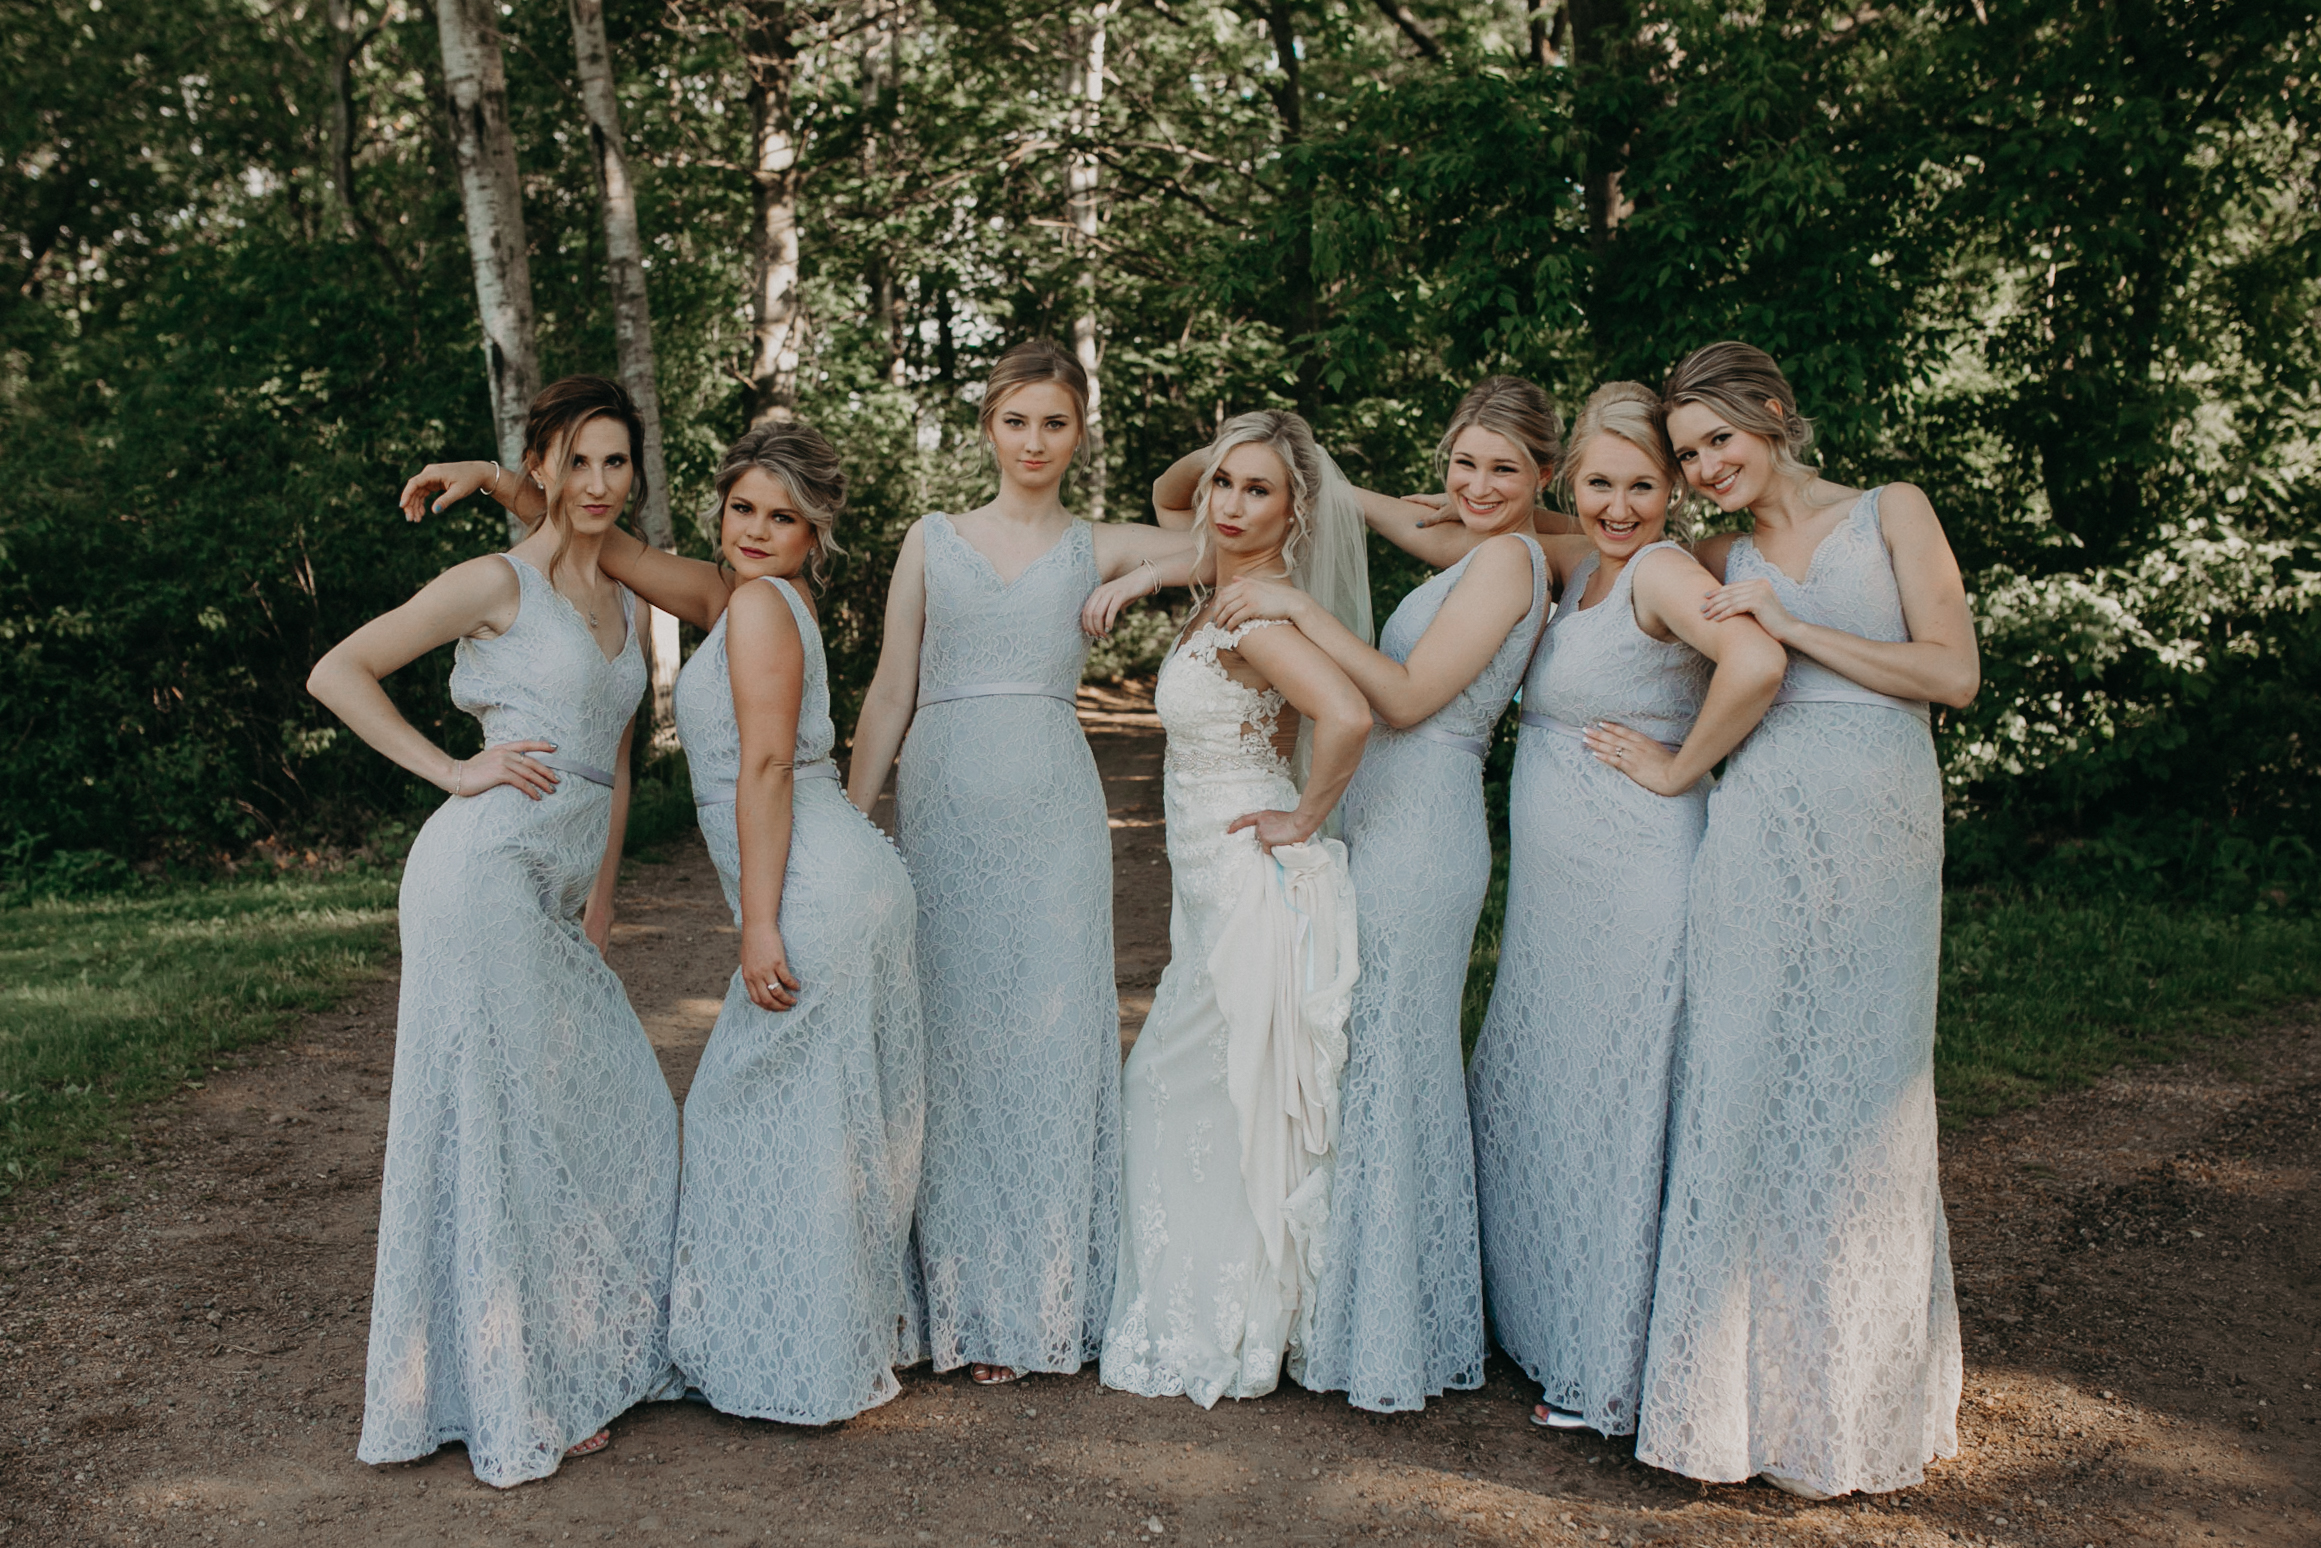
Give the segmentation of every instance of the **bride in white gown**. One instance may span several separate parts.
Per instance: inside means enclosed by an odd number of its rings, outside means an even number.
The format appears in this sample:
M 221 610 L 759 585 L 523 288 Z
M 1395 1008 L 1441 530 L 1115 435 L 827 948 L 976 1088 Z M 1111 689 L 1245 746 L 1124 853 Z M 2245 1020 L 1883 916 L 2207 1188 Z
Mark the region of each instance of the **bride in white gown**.
M 1342 843 L 1317 836 L 1357 767 L 1372 718 L 1351 680 L 1297 630 L 1256 623 L 1228 632 L 1211 623 L 1205 594 L 1159 675 L 1155 701 L 1168 737 L 1163 787 L 1172 875 L 1171 961 L 1123 1074 L 1123 1225 L 1118 1270 L 1099 1366 L 1105 1385 L 1147 1395 L 1187 1395 L 1202 1406 L 1272 1391 L 1305 1323 L 1325 1235 L 1346 1022 L 1357 963 L 1353 894 Z M 1194 503 L 1195 575 L 1214 586 L 1241 575 L 1292 579 L 1368 635 L 1360 514 L 1302 418 L 1270 410 L 1230 420 L 1209 450 Z M 1132 576 L 1096 591 L 1087 605 L 1091 628 L 1107 628 L 1121 601 L 1146 589 Z

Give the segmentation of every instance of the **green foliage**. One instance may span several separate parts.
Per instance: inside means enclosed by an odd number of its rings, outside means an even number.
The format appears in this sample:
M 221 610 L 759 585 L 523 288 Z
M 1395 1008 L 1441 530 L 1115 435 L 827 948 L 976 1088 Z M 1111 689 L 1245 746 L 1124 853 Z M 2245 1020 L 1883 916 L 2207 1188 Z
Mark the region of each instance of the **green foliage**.
M 674 751 L 652 760 L 633 777 L 623 851 L 630 856 L 650 856 L 697 830 L 696 809 L 684 752 Z
M 130 1107 L 188 1082 L 199 1084 L 228 1054 L 286 1029 L 299 1015 L 321 1008 L 370 975 L 388 945 L 396 883 L 376 870 L 332 876 L 233 881 L 84 900 L 53 899 L 0 911 L 0 1199 L 88 1148 L 123 1138 Z
M 1092 317 L 1104 348 L 1104 486 L 1072 495 L 1135 516 L 1151 477 L 1232 411 L 1299 406 L 1356 479 L 1395 491 L 1433 483 L 1436 427 L 1481 373 L 1529 373 L 1569 406 L 1606 377 L 1656 381 L 1683 350 L 1721 335 L 1751 338 L 1788 366 L 1838 478 L 1912 480 L 1931 492 L 1966 569 L 1986 649 L 1982 696 L 1940 719 L 1958 879 L 2098 894 L 2124 885 L 2217 906 L 2310 909 L 2321 521 L 2321 231 L 2312 109 L 2321 1 L 1945 0 L 1851 12 L 1788 0 L 1634 0 L 1554 66 L 1534 62 L 1527 9 L 1418 7 L 1430 54 L 1374 9 L 1197 1 L 1111 11 L 1102 113 L 1061 89 L 1086 17 L 984 0 L 894 10 L 792 7 L 806 333 L 799 406 L 845 453 L 855 489 L 823 615 L 842 727 L 874 667 L 888 569 L 911 520 L 986 499 L 992 483 L 972 433 L 977 376 L 1005 344 Z M 69 892 L 152 857 L 211 857 L 271 835 L 359 842 L 433 797 L 330 725 L 300 689 L 317 653 L 447 565 L 501 540 L 488 510 L 406 529 L 387 501 L 420 462 L 490 446 L 467 254 L 444 131 L 432 18 L 401 0 L 360 0 L 350 199 L 333 185 L 325 10 L 201 0 L 36 1 L 0 11 L 0 266 L 0 418 L 17 495 L 0 519 L 0 886 Z M 639 196 L 681 541 L 708 552 L 696 520 L 719 451 L 742 428 L 754 147 L 732 4 L 614 0 L 607 17 Z M 522 0 L 502 9 L 544 365 L 550 375 L 611 364 L 601 225 L 561 3 Z M 464 751 L 474 735 L 429 659 L 390 684 L 415 724 Z M 1073 169 L 1096 171 L 1106 218 L 1092 243 L 1064 219 Z M 1372 571 L 1381 617 L 1420 571 L 1381 546 Z M 1098 673 L 1132 672 L 1150 653 L 1151 620 L 1098 655 Z

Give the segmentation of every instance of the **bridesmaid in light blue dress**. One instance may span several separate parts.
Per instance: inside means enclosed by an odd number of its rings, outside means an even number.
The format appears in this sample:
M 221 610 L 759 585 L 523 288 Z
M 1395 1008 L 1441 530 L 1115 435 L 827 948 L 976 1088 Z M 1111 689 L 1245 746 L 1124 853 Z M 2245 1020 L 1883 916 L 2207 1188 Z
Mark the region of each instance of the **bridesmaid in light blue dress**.
M 1536 386 L 1496 377 L 1468 394 L 1445 437 L 1449 492 L 1460 523 L 1482 542 L 1403 599 L 1373 648 L 1290 588 L 1239 580 L 1219 592 L 1218 621 L 1230 629 L 1254 617 L 1283 617 L 1299 625 L 1362 689 L 1381 719 L 1343 804 L 1360 940 L 1330 1224 L 1310 1328 L 1291 1375 L 1310 1390 L 1347 1392 L 1350 1403 L 1376 1412 L 1413 1410 L 1447 1389 L 1480 1386 L 1486 1354 L 1470 1131 L 1462 1078 L 1461 1003 L 1469 953 L 1491 871 L 1481 775 L 1488 740 L 1527 668 L 1548 607 L 1547 565 L 1532 532 L 1537 492 L 1556 462 L 1558 425 Z
M 1486 1297 L 1496 1341 L 1546 1390 L 1534 1422 L 1620 1435 L 1634 1430 L 1657 1246 L 1671 1048 L 1682 1000 L 1687 885 L 1708 802 L 1708 771 L 1755 726 L 1783 677 L 1784 652 L 1747 618 L 1710 623 L 1700 606 L 1715 583 L 1680 546 L 1662 539 L 1681 478 L 1663 433 L 1656 395 L 1632 382 L 1601 387 L 1576 420 L 1566 467 L 1582 535 L 1545 540 L 1562 598 L 1526 680 L 1510 807 L 1511 864 L 1505 926 L 1490 1009 L 1469 1074 Z M 1591 749 L 1591 730 L 1606 721 L 1654 740 L 1667 768 L 1625 775 L 1615 747 Z
M 1097 1355 L 1109 1306 L 1119 1228 L 1119 1021 L 1113 974 L 1111 844 L 1105 796 L 1073 706 L 1088 647 L 1080 608 L 1100 583 L 1150 565 L 1157 579 L 1187 571 L 1190 540 L 1149 527 L 1076 521 L 1057 494 L 1085 425 L 1086 375 L 1071 354 L 1043 341 L 1009 351 L 986 386 L 981 427 L 999 466 L 1001 489 L 993 504 L 965 515 L 929 514 L 907 534 L 890 587 L 881 659 L 854 736 L 848 793 L 865 812 L 875 803 L 899 748 L 898 841 L 917 894 L 919 971 L 928 1053 L 927 1119 L 915 1239 L 924 1297 L 911 1352 L 990 1384 L 1031 1372 L 1070 1372 Z
M 843 794 L 833 760 L 827 667 L 816 618 L 797 588 L 802 574 L 820 580 L 847 485 L 836 454 L 819 432 L 792 422 L 755 427 L 728 449 L 716 482 L 725 569 L 655 551 L 624 534 L 607 543 L 605 565 L 655 604 L 709 631 L 678 677 L 674 706 L 693 781 L 701 829 L 741 935 L 741 959 L 685 1103 L 685 1170 L 676 1241 L 669 1344 L 688 1380 L 720 1411 L 804 1425 L 837 1422 L 895 1397 L 908 1317 L 908 1245 L 924 1114 L 924 1048 L 915 961 L 914 897 L 899 855 Z
M 598 567 L 599 545 L 634 486 L 633 449 L 643 436 L 625 392 L 606 380 L 579 377 L 549 387 L 533 405 L 526 467 L 546 484 L 552 519 L 512 551 L 461 564 L 333 649 L 314 670 L 309 688 L 377 750 L 451 793 L 413 845 L 400 893 L 403 964 L 360 1454 L 369 1463 L 410 1460 L 459 1439 L 479 1480 L 502 1488 L 554 1472 L 567 1453 L 601 1448 L 603 1426 L 637 1400 L 675 1392 L 666 1340 L 668 1278 L 678 1179 L 677 1111 L 642 1027 L 603 956 L 625 812 L 628 730 L 646 678 L 627 593 Z M 378 685 L 386 673 L 455 638 L 454 701 L 483 723 L 486 751 L 454 761 L 401 718 Z M 405 489 L 405 508 L 416 514 L 426 474 Z
M 1927 703 L 1966 704 L 1980 681 L 1973 628 L 1956 563 L 1924 494 L 1904 484 L 1858 492 L 1817 476 L 1799 460 L 1810 435 L 1787 382 L 1763 352 L 1728 342 L 1680 362 L 1663 395 L 1670 434 L 1690 482 L 1727 510 L 1749 509 L 1751 533 L 1703 545 L 1703 562 L 1724 578 L 1707 616 L 1752 615 L 1794 658 L 1779 699 L 1730 762 L 1712 800 L 1689 894 L 1686 1011 L 1677 1043 L 1665 1213 L 1639 1427 L 1639 1459 L 1697 1478 L 1730 1481 L 1755 1475 L 1811 1499 L 1915 1485 L 1929 1459 L 1954 1454 L 1961 1357 L 1937 1161 L 1932 1062 L 1941 907 L 1942 803 Z

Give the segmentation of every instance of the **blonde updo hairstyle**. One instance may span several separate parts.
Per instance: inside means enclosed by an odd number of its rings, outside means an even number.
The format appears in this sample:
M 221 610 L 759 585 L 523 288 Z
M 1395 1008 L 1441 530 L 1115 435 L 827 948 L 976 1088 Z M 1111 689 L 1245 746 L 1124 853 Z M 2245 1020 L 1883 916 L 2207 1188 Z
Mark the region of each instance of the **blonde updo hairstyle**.
M 1767 442 L 1775 472 L 1803 486 L 1818 476 L 1819 468 L 1805 460 L 1814 439 L 1813 423 L 1798 412 L 1796 395 L 1777 363 L 1765 352 L 1747 343 L 1727 340 L 1702 347 L 1684 356 L 1667 379 L 1659 399 L 1664 416 L 1682 405 L 1695 404 L 1710 408 L 1729 424 Z
M 1003 354 L 988 375 L 978 413 L 978 432 L 986 448 L 994 447 L 993 425 L 1006 400 L 1025 387 L 1047 381 L 1061 386 L 1073 402 L 1077 425 L 1072 467 L 1083 467 L 1088 453 L 1089 380 L 1085 369 L 1074 354 L 1050 339 L 1034 339 L 1013 346 Z
M 1640 382 L 1618 381 L 1600 385 L 1585 402 L 1572 427 L 1559 481 L 1576 508 L 1576 493 L 1571 482 L 1591 443 L 1600 436 L 1614 436 L 1644 453 L 1668 483 L 1669 491 L 1664 538 L 1681 542 L 1690 539 L 1694 503 L 1667 434 L 1661 399 Z
M 1289 528 L 1280 557 L 1285 572 L 1294 571 L 1309 533 L 1315 502 L 1323 481 L 1322 456 L 1309 424 L 1295 412 L 1261 409 L 1227 419 L 1207 450 L 1194 497 L 1194 576 L 1200 576 L 1213 548 L 1209 507 L 1213 481 L 1226 456 L 1243 445 L 1262 445 L 1274 451 L 1286 471 L 1291 508 Z M 1195 585 L 1195 613 L 1206 602 L 1207 586 Z
M 814 545 L 808 557 L 807 580 L 817 591 L 825 584 L 830 559 L 845 552 L 834 538 L 834 523 L 845 505 L 848 481 L 834 447 L 813 427 L 796 421 L 767 421 L 747 431 L 727 448 L 714 482 L 715 502 L 709 515 L 720 530 L 725 503 L 739 480 L 754 468 L 780 482 L 799 511 L 814 529 Z
M 1545 490 L 1538 483 L 1538 476 L 1555 472 L 1562 457 L 1563 424 L 1545 391 L 1529 380 L 1507 375 L 1494 375 L 1479 383 L 1461 399 L 1436 450 L 1437 469 L 1445 474 L 1458 437 L 1469 428 L 1487 429 L 1514 443 L 1531 462 L 1534 475 L 1534 509 Z

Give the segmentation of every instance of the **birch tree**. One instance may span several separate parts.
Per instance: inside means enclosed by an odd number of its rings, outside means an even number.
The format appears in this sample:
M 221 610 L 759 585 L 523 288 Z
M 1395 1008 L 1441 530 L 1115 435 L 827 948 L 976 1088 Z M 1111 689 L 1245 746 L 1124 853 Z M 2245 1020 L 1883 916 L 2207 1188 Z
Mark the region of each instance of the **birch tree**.
M 568 0 L 576 62 L 602 210 L 619 371 L 643 422 L 641 457 L 647 488 L 638 521 L 646 541 L 663 550 L 674 550 L 651 319 L 645 282 L 642 244 L 600 0 Z M 680 651 L 675 616 L 649 608 L 648 653 L 652 679 L 652 718 L 656 743 L 674 742 L 673 695 Z
M 525 420 L 540 383 L 520 175 L 510 126 L 505 73 L 491 0 L 438 0 L 435 7 L 454 151 L 486 357 L 488 385 L 500 460 L 511 466 L 521 465 Z M 510 541 L 522 537 L 522 524 L 509 516 Z
M 1073 100 L 1074 136 L 1079 143 L 1068 169 L 1067 212 L 1081 263 L 1077 283 L 1081 302 L 1073 323 L 1073 346 L 1088 379 L 1086 436 L 1088 451 L 1089 513 L 1092 520 L 1105 520 L 1108 475 L 1101 402 L 1101 346 L 1096 315 L 1100 164 L 1094 147 L 1101 137 L 1107 24 L 1114 0 L 1098 0 L 1078 36 L 1067 83 L 1067 95 Z
M 800 286 L 799 197 L 802 180 L 798 131 L 793 100 L 798 50 L 792 31 L 798 21 L 786 0 L 746 0 L 741 45 L 747 78 L 751 128 L 753 308 L 748 410 L 751 422 L 794 417 L 806 322 Z

